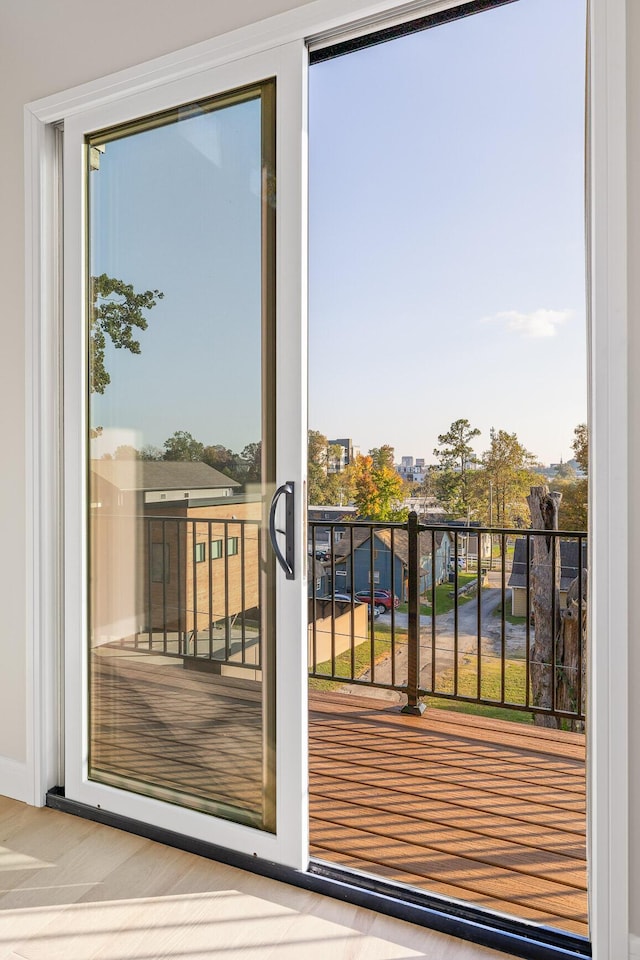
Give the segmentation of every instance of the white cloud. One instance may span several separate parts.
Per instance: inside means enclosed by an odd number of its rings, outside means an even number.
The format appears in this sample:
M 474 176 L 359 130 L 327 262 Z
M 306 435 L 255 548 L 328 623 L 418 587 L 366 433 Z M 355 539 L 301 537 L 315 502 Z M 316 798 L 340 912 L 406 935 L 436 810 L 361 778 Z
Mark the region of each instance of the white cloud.
M 502 323 L 506 330 L 520 335 L 524 337 L 537 338 L 546 338 L 556 336 L 559 328 L 574 316 L 574 310 L 561 310 L 539 309 L 528 313 L 523 313 L 515 310 L 500 312 L 492 316 L 482 318 L 482 322 L 497 322 Z

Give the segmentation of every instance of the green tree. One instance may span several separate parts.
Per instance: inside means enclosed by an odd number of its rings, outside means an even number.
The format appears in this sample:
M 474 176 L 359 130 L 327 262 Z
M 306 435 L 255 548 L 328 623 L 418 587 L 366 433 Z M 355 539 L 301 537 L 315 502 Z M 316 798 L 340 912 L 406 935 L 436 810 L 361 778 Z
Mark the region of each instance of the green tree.
M 467 515 L 469 495 L 468 476 L 465 483 L 464 496 L 462 494 L 462 482 L 460 473 L 452 468 L 436 464 L 430 478 L 430 489 L 451 516 Z
M 114 460 L 131 460 L 140 459 L 140 452 L 131 445 L 119 445 L 114 453 Z
M 164 441 L 164 450 L 163 459 L 169 461 L 203 461 L 204 445 L 198 441 L 188 431 L 176 431 L 171 437 Z
M 510 433 L 492 428 L 490 432 L 490 447 L 482 456 L 483 471 L 478 479 L 482 484 L 483 499 L 491 482 L 493 493 L 493 520 L 497 526 L 509 526 L 516 525 L 528 516 L 527 497 L 531 486 L 540 482 L 540 478 L 535 469 L 537 462 L 535 456 L 520 443 L 515 433 Z
M 574 439 L 572 442 L 572 446 L 576 460 L 585 474 L 588 473 L 589 438 L 587 425 L 583 423 L 578 425 L 574 431 Z
M 448 431 L 438 436 L 438 447 L 433 451 L 439 462 L 440 470 L 436 480 L 437 495 L 448 505 L 450 512 L 465 514 L 469 507 L 469 468 L 478 462 L 470 442 L 480 434 L 480 430 L 471 426 L 467 419 L 458 419 L 452 423 Z
M 348 504 L 352 499 L 352 482 L 349 467 L 348 469 L 327 475 L 325 479 L 323 504 L 341 506 Z
M 163 459 L 163 451 L 159 448 L 151 444 L 147 444 L 141 448 L 138 455 L 140 460 L 147 461 L 159 461 Z
M 229 449 L 219 444 L 205 446 L 203 452 L 202 459 L 204 463 L 221 472 L 232 479 L 238 479 L 237 475 L 238 471 L 237 456 Z
M 262 475 L 262 445 L 261 440 L 247 444 L 242 450 L 240 455 L 244 463 L 243 477 L 242 478 L 243 482 L 260 482 Z
M 90 362 L 90 389 L 92 393 L 103 394 L 111 379 L 105 365 L 105 353 L 108 339 L 118 349 L 125 349 L 134 354 L 141 354 L 140 342 L 134 337 L 134 330 L 145 331 L 149 325 L 143 311 L 151 310 L 164 295 L 160 290 L 148 290 L 142 293 L 136 293 L 133 286 L 121 280 L 103 274 L 90 280 L 91 302 L 89 340 Z
M 385 444 L 378 448 L 369 449 L 369 455 L 372 459 L 374 469 L 381 469 L 385 466 L 395 471 L 395 454 L 394 447 L 388 444 Z
M 561 463 L 558 467 L 556 474 L 556 478 L 559 480 L 568 480 L 570 481 L 576 479 L 576 472 L 572 466 L 566 463 Z
M 327 492 L 327 448 L 328 444 L 327 437 L 317 430 L 308 430 L 307 492 L 308 502 L 314 505 L 325 505 Z
M 437 465 L 432 464 L 427 466 L 423 481 L 419 483 L 417 492 L 421 495 L 427 497 L 437 497 L 438 493 L 437 486 L 437 479 L 440 471 Z
M 588 481 L 587 477 L 566 476 L 560 469 L 550 485 L 552 490 L 562 493 L 562 499 L 559 506 L 558 524 L 560 529 L 572 531 L 588 531 Z M 575 427 L 572 446 L 576 460 L 584 473 L 588 475 L 589 445 L 588 426 L 583 423 Z
M 559 505 L 558 524 L 559 529 L 570 531 L 588 531 L 588 482 L 586 478 L 577 478 L 570 480 L 555 478 L 550 485 L 551 490 L 563 494 Z

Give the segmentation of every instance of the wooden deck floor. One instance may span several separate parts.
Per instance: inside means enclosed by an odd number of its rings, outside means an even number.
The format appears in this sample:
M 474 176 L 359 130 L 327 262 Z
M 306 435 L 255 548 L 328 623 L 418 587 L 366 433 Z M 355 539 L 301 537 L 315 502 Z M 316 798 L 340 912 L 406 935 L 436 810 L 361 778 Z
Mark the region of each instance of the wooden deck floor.
M 521 918 L 587 936 L 585 776 L 584 736 L 432 709 L 419 718 L 400 715 L 397 704 L 389 706 L 378 700 L 324 693 L 311 696 L 310 731 L 311 855 L 317 858 Z
M 400 715 L 397 704 L 336 693 L 312 693 L 310 704 L 310 768 L 311 856 L 482 907 L 585 935 L 587 931 L 584 738 L 580 735 L 543 730 L 526 725 L 479 718 L 432 709 L 419 718 Z M 255 768 L 261 739 L 259 698 L 246 682 L 242 690 L 217 677 L 182 670 L 180 661 L 124 655 L 96 671 L 92 702 L 95 722 L 94 761 L 111 774 L 164 783 L 178 791 L 252 807 L 249 795 L 259 791 L 260 770 L 248 777 L 247 759 Z

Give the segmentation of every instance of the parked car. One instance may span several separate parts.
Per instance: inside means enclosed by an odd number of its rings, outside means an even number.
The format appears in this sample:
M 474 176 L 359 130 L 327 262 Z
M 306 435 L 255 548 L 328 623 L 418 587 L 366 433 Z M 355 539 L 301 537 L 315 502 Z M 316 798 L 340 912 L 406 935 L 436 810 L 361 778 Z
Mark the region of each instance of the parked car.
M 351 595 L 343 592 L 336 592 L 335 594 L 316 598 L 322 600 L 330 600 L 334 599 L 337 601 L 351 602 Z M 354 598 L 356 605 L 361 602 Z
M 355 597 L 360 602 L 373 605 L 377 614 L 382 614 L 390 611 L 392 605 L 397 608 L 399 601 L 398 597 L 392 595 L 390 591 L 383 589 L 377 589 L 373 591 L 373 597 L 370 590 L 360 591 L 356 592 Z

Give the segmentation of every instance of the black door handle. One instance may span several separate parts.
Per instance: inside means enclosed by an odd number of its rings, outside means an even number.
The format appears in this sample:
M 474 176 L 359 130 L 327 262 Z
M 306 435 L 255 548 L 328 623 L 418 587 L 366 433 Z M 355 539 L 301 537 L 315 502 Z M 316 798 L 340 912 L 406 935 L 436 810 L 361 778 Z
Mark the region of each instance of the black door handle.
M 294 562 L 295 558 L 294 519 L 294 482 L 288 481 L 276 489 L 272 500 L 269 518 L 269 533 L 272 546 L 277 559 L 285 573 L 287 579 L 291 580 L 295 579 Z M 285 512 L 285 531 L 276 531 L 275 518 L 278 502 L 283 493 L 286 497 Z M 277 540 L 277 532 L 285 532 L 285 554 L 283 555 Z

